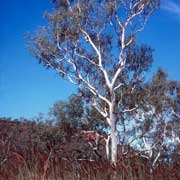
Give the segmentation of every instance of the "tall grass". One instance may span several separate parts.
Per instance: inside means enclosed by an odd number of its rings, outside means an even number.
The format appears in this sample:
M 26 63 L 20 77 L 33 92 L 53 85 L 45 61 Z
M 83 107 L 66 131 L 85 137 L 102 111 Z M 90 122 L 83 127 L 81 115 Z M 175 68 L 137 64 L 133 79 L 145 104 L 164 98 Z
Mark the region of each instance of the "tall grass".
M 160 165 L 151 171 L 148 162 L 142 162 L 138 157 L 124 159 L 123 161 L 121 160 L 118 162 L 116 167 L 112 165 L 107 161 L 100 160 L 96 161 L 82 159 L 76 160 L 63 159 L 60 157 L 54 156 L 53 153 L 46 157 L 45 158 L 43 163 L 38 157 L 34 157 L 37 161 L 30 161 L 25 159 L 21 157 L 22 162 L 18 162 L 19 155 L 14 154 L 14 158 L 10 158 L 0 169 L 0 179 L 3 180 L 152 180 L 179 180 L 180 178 L 179 167 L 177 166 Z
M 180 180 L 180 168 L 178 163 L 170 164 L 160 163 L 152 170 L 151 164 L 148 160 L 144 159 L 132 152 L 126 155 L 119 154 L 117 166 L 111 165 L 103 156 L 103 147 L 101 153 L 102 157 L 95 156 L 92 149 L 87 142 L 83 140 L 78 131 L 74 130 L 70 133 L 69 133 L 58 127 L 45 126 L 40 124 L 29 123 L 10 123 L 0 122 L 0 180 Z

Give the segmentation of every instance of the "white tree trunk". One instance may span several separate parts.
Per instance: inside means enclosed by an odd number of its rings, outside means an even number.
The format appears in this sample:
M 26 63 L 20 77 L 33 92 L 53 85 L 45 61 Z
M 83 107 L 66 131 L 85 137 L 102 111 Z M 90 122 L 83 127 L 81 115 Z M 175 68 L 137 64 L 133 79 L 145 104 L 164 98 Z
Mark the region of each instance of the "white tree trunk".
M 111 124 L 110 126 L 111 130 L 111 162 L 114 164 L 116 164 L 117 160 L 117 143 L 116 128 L 116 117 L 114 113 L 114 107 L 115 109 L 114 102 L 115 99 L 112 96 L 112 100 L 113 100 L 109 109 L 109 113 Z
M 114 164 L 116 164 L 117 160 L 117 140 L 116 131 L 115 122 L 114 122 L 113 122 L 111 126 L 111 162 Z M 113 120 L 114 121 L 114 118 Z
M 105 138 L 106 147 L 105 145 L 106 150 L 106 154 L 107 160 L 110 160 L 110 154 L 109 150 L 110 146 L 109 148 L 109 143 L 111 136 L 109 134 L 106 140 Z

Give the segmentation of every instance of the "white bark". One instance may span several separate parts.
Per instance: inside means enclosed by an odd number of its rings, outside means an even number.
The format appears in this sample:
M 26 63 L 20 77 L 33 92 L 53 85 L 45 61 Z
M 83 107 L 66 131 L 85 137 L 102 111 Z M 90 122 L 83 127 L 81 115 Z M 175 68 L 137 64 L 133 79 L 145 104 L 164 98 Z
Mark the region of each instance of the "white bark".
M 110 128 L 111 132 L 111 162 L 114 164 L 116 164 L 117 160 L 117 140 L 116 125 L 116 117 L 114 113 L 115 109 L 115 94 L 113 90 L 111 89 L 110 88 L 111 104 L 109 106 L 109 115 L 111 123 L 110 127 L 111 129 Z
M 109 144 L 110 138 L 111 138 L 109 134 L 106 140 L 105 138 L 105 143 L 106 143 L 105 147 L 106 149 L 106 154 L 107 160 L 110 160 L 110 156 L 109 147 L 110 149 Z
M 116 134 L 118 134 L 116 132 L 115 123 L 111 123 L 113 124 L 111 127 L 111 162 L 114 164 L 116 164 L 117 160 L 117 138 Z

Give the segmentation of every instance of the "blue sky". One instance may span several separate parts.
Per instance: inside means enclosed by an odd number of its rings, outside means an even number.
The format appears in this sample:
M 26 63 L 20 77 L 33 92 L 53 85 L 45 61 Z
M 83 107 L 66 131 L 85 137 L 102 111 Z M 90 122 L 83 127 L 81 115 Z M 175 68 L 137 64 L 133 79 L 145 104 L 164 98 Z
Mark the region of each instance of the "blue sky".
M 37 115 L 39 112 L 46 113 L 55 101 L 59 99 L 65 99 L 72 93 L 76 91 L 76 87 L 58 77 L 54 71 L 44 69 L 41 65 L 38 64 L 35 58 L 30 55 L 26 48 L 26 44 L 23 37 L 26 32 L 34 32 L 39 25 L 43 25 L 46 21 L 42 17 L 44 10 L 51 10 L 52 6 L 48 0 L 33 0 L 29 1 L 23 0 L 12 0 L 10 1 L 2 1 L 0 8 L 1 21 L 0 36 L 1 36 L 0 47 L 1 51 L 0 56 L 0 117 L 10 117 L 17 118 L 22 117 L 31 118 Z M 153 73 L 159 65 L 168 72 L 171 79 L 180 80 L 180 0 L 164 0 L 161 7 L 150 19 L 146 26 L 145 30 L 139 34 L 138 39 L 139 43 L 146 43 L 155 49 L 154 57 L 155 61 L 152 71 Z

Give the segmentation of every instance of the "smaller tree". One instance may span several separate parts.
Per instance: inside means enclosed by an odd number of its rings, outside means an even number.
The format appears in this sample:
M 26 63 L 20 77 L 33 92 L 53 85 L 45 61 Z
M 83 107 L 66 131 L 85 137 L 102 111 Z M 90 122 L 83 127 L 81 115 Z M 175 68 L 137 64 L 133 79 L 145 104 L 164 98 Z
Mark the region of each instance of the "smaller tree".
M 98 112 L 95 108 L 85 101 L 81 96 L 76 94 L 72 94 L 68 99 L 67 101 L 60 100 L 54 103 L 53 105 L 54 106 L 50 108 L 49 113 L 51 123 L 58 125 L 67 124 L 71 125 L 73 127 L 81 127 L 90 130 L 94 130 L 94 131 L 98 130 L 102 130 L 101 131 L 109 125 L 105 124 L 104 117 L 100 114 Z
M 103 131 L 108 128 L 108 124 L 106 123 L 105 119 L 94 107 L 89 105 L 89 106 L 86 107 L 85 115 L 86 123 L 89 129 L 92 130 L 99 131 Z
M 156 162 L 160 159 L 161 160 L 165 160 L 165 158 L 161 158 L 166 155 L 170 157 L 172 153 L 176 152 L 177 146 L 180 142 L 179 133 L 180 126 L 178 121 L 180 120 L 180 110 L 179 106 L 180 102 L 180 83 L 177 81 L 169 80 L 166 72 L 161 69 L 159 69 L 152 78 L 152 80 L 145 84 L 142 90 L 144 96 L 143 98 L 144 103 L 144 107 L 142 112 L 139 111 L 134 118 L 138 120 L 139 122 L 136 127 L 134 132 L 135 132 L 134 136 L 139 137 L 138 144 L 137 141 L 133 141 L 139 145 L 139 149 L 152 161 L 152 165 L 155 166 Z
M 83 120 L 84 108 L 84 104 L 81 97 L 78 96 L 74 94 L 69 97 L 68 101 L 58 101 L 55 103 L 54 104 L 52 108 L 50 108 L 50 112 L 49 113 L 52 118 L 52 120 L 56 123 L 54 124 L 60 125 L 66 123 L 70 124 L 73 127 L 77 127 L 81 125 Z

